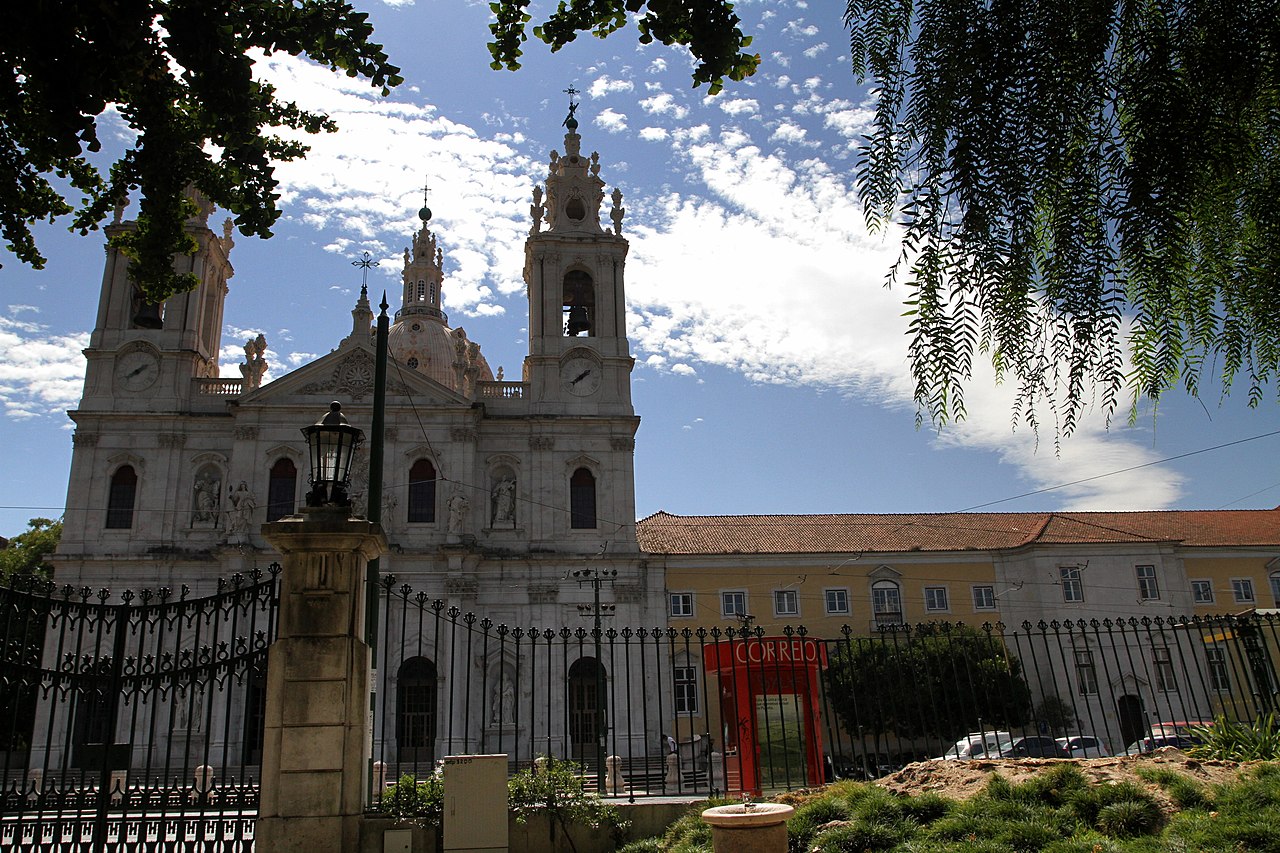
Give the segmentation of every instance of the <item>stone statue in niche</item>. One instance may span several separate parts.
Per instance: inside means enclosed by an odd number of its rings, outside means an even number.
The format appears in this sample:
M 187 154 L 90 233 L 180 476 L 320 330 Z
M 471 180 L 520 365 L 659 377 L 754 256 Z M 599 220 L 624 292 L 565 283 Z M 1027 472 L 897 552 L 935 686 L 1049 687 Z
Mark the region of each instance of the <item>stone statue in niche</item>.
M 256 508 L 256 496 L 248 489 L 246 481 L 241 481 L 238 486 L 229 491 L 229 508 L 227 512 L 227 527 L 228 541 L 234 544 L 247 544 L 250 525 L 253 513 Z
M 516 498 L 516 482 L 514 478 L 508 475 L 494 484 L 491 494 L 492 506 L 491 527 L 514 527 L 515 522 Z
M 448 502 L 448 533 L 453 534 L 461 534 L 465 526 L 467 513 L 469 509 L 469 501 L 460 488 L 455 490 Z
M 495 725 L 512 725 L 515 717 L 515 694 L 512 680 L 508 671 L 504 668 L 498 672 L 498 681 L 491 692 L 491 723 Z
M 219 521 L 220 511 L 221 482 L 213 472 L 203 472 L 197 475 L 193 487 L 193 509 L 191 526 L 195 528 L 217 529 Z
M 245 345 L 245 362 L 239 366 L 244 383 L 243 390 L 250 391 L 258 389 L 262 383 L 262 378 L 268 367 L 268 364 L 264 356 L 267 346 L 264 334 L 259 334 L 256 338 L 248 340 Z

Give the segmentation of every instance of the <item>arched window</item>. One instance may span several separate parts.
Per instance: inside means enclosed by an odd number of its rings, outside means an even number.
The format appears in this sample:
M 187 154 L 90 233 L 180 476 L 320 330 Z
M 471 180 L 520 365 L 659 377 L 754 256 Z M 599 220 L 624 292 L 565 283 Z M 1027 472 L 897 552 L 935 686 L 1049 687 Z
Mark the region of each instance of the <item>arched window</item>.
M 873 617 L 877 626 L 902 624 L 904 620 L 903 613 L 900 587 L 895 581 L 881 580 L 874 583 L 872 587 L 872 603 Z
M 578 468 L 571 476 L 570 487 L 571 529 L 592 529 L 597 528 L 596 481 L 591 472 L 585 468 Z
M 424 300 L 426 297 L 426 284 L 425 280 L 419 280 L 417 283 L 417 296 L 418 300 Z
M 107 511 L 105 527 L 111 529 L 128 529 L 132 526 L 138 479 L 133 466 L 125 465 L 116 470 L 110 480 Z
M 595 322 L 594 311 L 595 305 L 593 280 L 589 274 L 580 270 L 573 270 L 567 273 L 563 281 L 562 294 L 564 328 L 566 335 L 573 336 L 583 333 L 591 337 L 594 333 Z
M 297 471 L 292 461 L 287 458 L 281 458 L 270 468 L 267 500 L 266 521 L 273 522 L 285 516 L 293 514 L 295 506 Z
M 435 664 L 424 656 L 407 659 L 400 667 L 398 673 L 396 699 L 396 737 L 398 748 L 398 760 L 402 762 L 434 762 L 437 703 L 437 676 Z
M 425 459 L 419 459 L 412 466 L 409 473 L 408 522 L 435 522 L 436 488 L 436 472 L 431 462 Z

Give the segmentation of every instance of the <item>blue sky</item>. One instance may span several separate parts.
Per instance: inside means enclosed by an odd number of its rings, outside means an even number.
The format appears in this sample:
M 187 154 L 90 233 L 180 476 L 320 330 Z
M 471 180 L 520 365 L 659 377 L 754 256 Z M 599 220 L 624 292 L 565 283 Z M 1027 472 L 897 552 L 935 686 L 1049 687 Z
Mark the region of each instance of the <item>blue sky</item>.
M 359 82 L 280 55 L 258 63 L 262 75 L 305 106 L 331 111 L 342 131 L 314 139 L 309 159 L 281 166 L 283 218 L 270 242 L 238 236 L 223 341 L 223 375 L 237 376 L 244 339 L 260 332 L 268 339 L 269 380 L 329 350 L 347 333 L 360 277 L 349 261 L 365 249 L 384 261 L 369 283 L 398 301 L 399 253 L 411 240 L 424 182 L 430 183 L 434 230 L 445 250 L 444 302 L 452 324 L 480 343 L 490 364 L 514 378 L 526 349 L 526 305 L 521 274 L 532 187 L 544 177 L 549 150 L 561 150 L 567 86 L 580 88 L 583 148 L 600 152 L 603 179 L 623 191 L 630 250 L 627 273 L 635 403 L 642 420 L 636 451 L 637 511 L 693 514 L 952 511 L 996 502 L 990 510 L 1272 507 L 1280 503 L 1280 434 L 1280 414 L 1274 401 L 1250 410 L 1241 391 L 1222 400 L 1211 387 L 1197 400 L 1171 393 L 1155 416 L 1145 405 L 1131 427 L 1122 410 L 1108 427 L 1097 411 L 1056 448 L 1051 417 L 1039 436 L 1010 424 L 1010 393 L 981 364 L 968 391 L 969 419 L 941 430 L 916 429 L 907 368 L 903 289 L 883 286 L 897 248 L 893 234 L 868 234 L 854 194 L 856 148 L 869 116 L 868 92 L 852 78 L 839 7 L 801 2 L 742 2 L 736 7 L 764 60 L 756 76 L 713 97 L 690 87 L 691 60 L 680 49 L 638 45 L 633 27 L 602 41 L 585 36 L 553 56 L 539 42 L 527 44 L 525 69 L 515 73 L 489 70 L 487 3 L 359 1 L 407 81 L 384 100 Z M 17 534 L 32 515 L 58 515 L 65 504 L 71 425 L 65 414 L 78 400 L 102 270 L 102 235 L 79 237 L 51 225 L 38 232 L 49 266 L 34 272 L 0 252 L 0 382 L 8 491 L 0 511 L 0 535 Z M 122 128 L 107 115 L 103 134 L 122 139 Z M 1064 483 L 1097 477 L 1079 485 L 1006 500 Z

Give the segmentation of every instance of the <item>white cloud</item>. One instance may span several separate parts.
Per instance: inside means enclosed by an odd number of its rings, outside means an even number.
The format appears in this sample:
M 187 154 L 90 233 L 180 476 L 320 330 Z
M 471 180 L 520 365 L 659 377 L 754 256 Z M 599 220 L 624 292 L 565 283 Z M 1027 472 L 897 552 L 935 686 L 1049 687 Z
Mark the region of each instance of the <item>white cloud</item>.
M 807 48 L 803 52 L 804 56 L 811 59 L 828 49 L 828 44 L 824 42 Z
M 50 335 L 48 327 L 37 322 L 20 320 L 15 316 L 0 316 L 0 401 L 4 404 L 6 416 L 13 419 L 28 419 L 53 415 L 61 418 L 66 409 L 74 407 L 81 397 L 85 372 L 85 361 L 82 351 L 89 343 L 88 332 L 57 335 Z M 32 310 L 29 306 L 11 306 L 10 314 L 20 314 Z
M 605 75 L 593 81 L 587 91 L 592 98 L 600 98 L 612 93 L 631 92 L 634 88 L 634 84 L 629 80 L 613 79 Z
M 669 138 L 670 134 L 666 129 L 657 127 L 644 127 L 639 132 L 639 137 L 646 141 L 663 141 Z
M 806 38 L 811 38 L 819 33 L 819 28 L 813 24 L 806 25 L 803 19 L 798 19 L 787 23 L 781 32 L 788 37 L 799 39 Z
M 776 141 L 794 143 L 802 142 L 806 136 L 806 130 L 798 125 L 788 122 L 782 122 L 775 130 L 769 139 Z
M 682 120 L 687 117 L 689 111 L 688 107 L 676 104 L 673 96 L 668 93 L 662 93 L 639 101 L 639 106 L 650 114 L 663 115 L 669 115 L 678 120 Z
M 733 116 L 737 116 L 755 114 L 759 108 L 758 102 L 754 99 L 731 99 L 719 103 L 720 109 L 727 114 Z
M 607 108 L 596 115 L 594 119 L 594 124 L 610 133 L 618 133 L 627 129 L 627 118 L 625 114 L 619 113 L 611 108 Z

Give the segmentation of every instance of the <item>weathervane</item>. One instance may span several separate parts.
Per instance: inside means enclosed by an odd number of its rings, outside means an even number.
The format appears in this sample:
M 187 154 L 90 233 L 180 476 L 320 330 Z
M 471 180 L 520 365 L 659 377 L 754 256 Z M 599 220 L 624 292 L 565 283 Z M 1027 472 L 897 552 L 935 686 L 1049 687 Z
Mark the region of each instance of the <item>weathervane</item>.
M 577 90 L 572 83 L 568 88 L 562 91 L 569 95 L 569 112 L 567 117 L 562 124 L 572 130 L 577 127 L 577 121 L 575 117 L 575 113 L 579 103 L 574 101 L 574 96 L 581 93 Z
M 423 198 L 423 205 L 420 209 L 418 214 L 419 218 L 424 224 L 431 219 L 432 213 L 428 205 L 429 195 L 429 182 L 424 179 Z
M 374 260 L 369 252 L 365 251 L 357 260 L 351 262 L 353 266 L 357 267 L 362 269 L 362 290 L 367 289 L 367 279 L 368 271 L 372 268 L 380 265 L 378 261 Z

